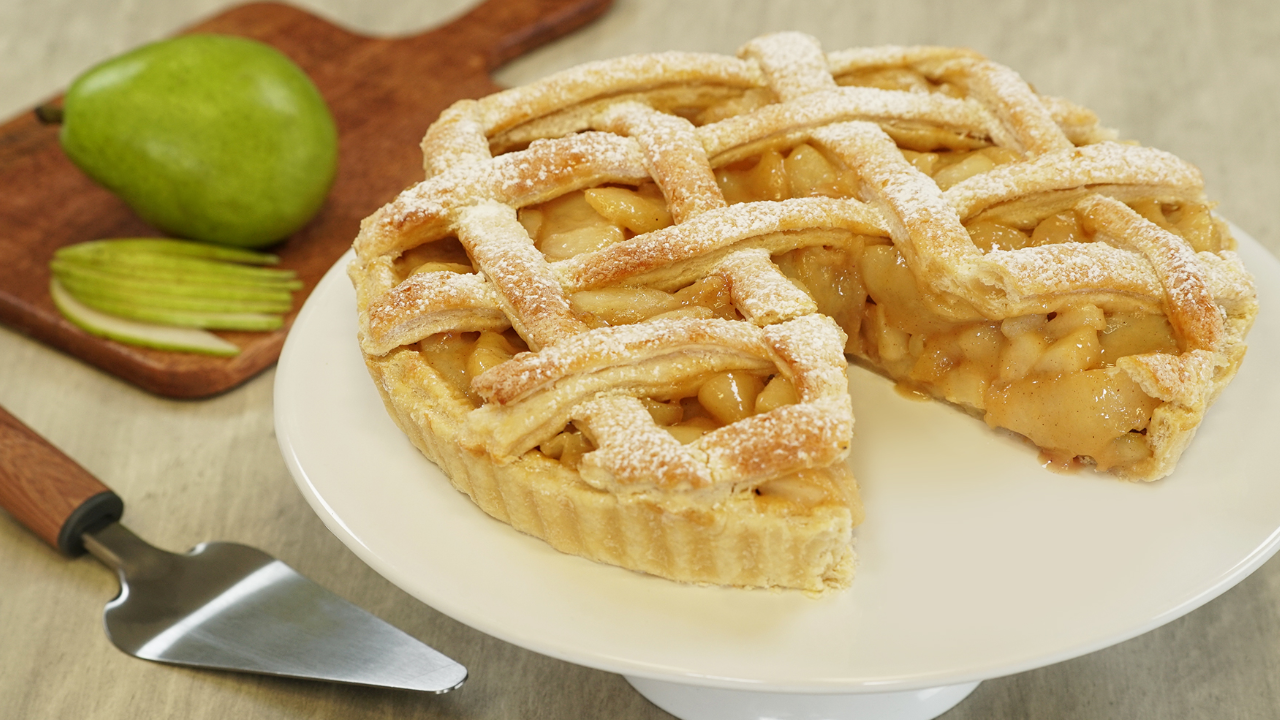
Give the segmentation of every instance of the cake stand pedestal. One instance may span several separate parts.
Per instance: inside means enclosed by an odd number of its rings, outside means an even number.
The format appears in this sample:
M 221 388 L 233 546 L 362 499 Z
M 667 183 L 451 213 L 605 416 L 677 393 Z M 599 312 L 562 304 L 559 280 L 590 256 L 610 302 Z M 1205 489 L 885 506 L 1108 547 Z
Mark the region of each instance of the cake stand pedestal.
M 304 496 L 333 533 L 376 572 L 435 609 L 498 639 L 560 660 L 621 675 L 650 702 L 683 720 L 920 720 L 936 718 L 963 700 L 984 679 L 1007 676 L 1084 655 L 1140 635 L 1193 611 L 1242 580 L 1280 550 L 1280 490 L 1270 449 L 1280 435 L 1280 387 L 1268 372 L 1280 364 L 1280 262 L 1238 229 L 1241 258 L 1255 276 L 1261 307 L 1242 369 L 1208 414 L 1174 475 L 1156 483 L 1123 483 L 1098 474 L 1059 475 L 1037 467 L 1032 450 L 939 403 L 905 402 L 885 379 L 854 367 L 849 372 L 856 424 L 848 462 L 861 484 L 867 520 L 857 531 L 858 571 L 852 587 L 818 596 L 673 583 L 568 556 L 485 515 L 409 443 L 388 416 L 356 346 L 355 296 L 342 260 L 326 275 L 299 314 L 281 355 L 275 386 L 276 430 L 284 459 Z
M 790 720 L 932 720 L 961 702 L 978 686 L 977 682 L 908 691 L 874 693 L 802 694 L 711 688 L 624 675 L 627 682 L 653 704 L 682 720 L 775 720 L 779 718 Z

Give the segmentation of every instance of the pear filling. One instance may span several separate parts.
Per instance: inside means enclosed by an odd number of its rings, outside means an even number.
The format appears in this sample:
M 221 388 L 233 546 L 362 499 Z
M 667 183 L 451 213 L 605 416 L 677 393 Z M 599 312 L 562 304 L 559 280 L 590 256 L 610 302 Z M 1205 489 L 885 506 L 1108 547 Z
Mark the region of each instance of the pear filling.
M 460 241 L 453 236 L 433 242 L 420 245 L 404 252 L 393 263 L 392 269 L 395 274 L 397 282 L 401 282 L 412 275 L 423 273 L 444 271 L 464 274 L 474 272 L 475 268 L 469 256 Z
M 640 398 L 654 422 L 683 444 L 691 443 L 712 431 L 751 416 L 799 402 L 798 393 L 791 381 L 780 374 L 761 375 L 747 371 L 735 370 L 715 374 L 680 389 L 683 394 L 668 398 Z M 512 329 L 501 332 L 451 332 L 435 334 L 418 343 L 418 351 L 426 363 L 465 401 L 475 408 L 481 404 L 481 399 L 471 388 L 472 379 L 490 368 L 507 361 L 528 348 Z M 582 455 L 594 449 L 589 439 L 571 423 L 564 430 L 539 447 L 541 454 L 575 468 Z
M 652 319 L 671 318 L 709 318 L 742 319 L 733 304 L 728 283 L 717 274 L 700 279 L 673 293 L 646 287 L 618 287 L 581 291 L 569 296 L 570 306 L 574 313 L 589 326 L 596 327 L 630 324 Z
M 774 256 L 779 269 L 812 297 L 821 312 L 834 318 L 850 337 L 845 352 L 867 361 L 901 383 L 965 407 L 993 425 L 1025 435 L 1059 463 L 1081 456 L 1102 470 L 1141 462 L 1151 456 L 1144 433 L 1159 402 L 1143 393 L 1131 379 L 1114 367 L 1119 357 L 1149 353 L 1181 352 L 1169 321 L 1161 314 L 1111 311 L 1092 305 L 1066 306 L 1057 311 L 998 321 L 957 322 L 932 298 L 921 292 L 902 254 L 885 238 L 853 236 L 838 247 L 807 247 Z M 720 168 L 716 178 L 730 203 L 813 195 L 856 196 L 854 178 L 810 145 L 802 144 L 787 152 L 776 150 Z M 1092 241 L 1076 214 L 1069 210 L 1051 216 L 1028 228 L 979 218 L 966 226 L 976 246 L 985 252 L 1059 243 Z M 945 188 L 1020 158 L 1004 148 L 982 147 L 920 152 L 903 148 L 904 158 Z M 1134 203 L 1133 209 L 1201 250 L 1217 251 L 1230 245 L 1205 204 Z
M 572 192 L 534 206 L 523 208 L 518 212 L 518 219 L 548 261 L 558 261 L 615 244 L 635 235 L 647 233 L 671 225 L 673 221 L 661 192 L 654 183 L 648 182 L 636 188 L 608 186 Z
M 967 95 L 960 86 L 947 82 L 936 82 L 927 78 L 921 73 L 913 69 L 900 67 L 874 67 L 856 70 L 834 78 L 839 86 L 858 86 L 900 91 L 940 93 L 961 99 Z
M 1082 226 L 1082 221 L 1074 211 L 1068 210 L 1045 218 L 1033 227 L 1022 227 L 993 220 L 975 219 L 965 225 L 975 245 L 986 253 L 992 250 L 1015 250 L 1023 248 L 1073 242 L 1090 242 L 1092 239 Z M 1163 204 L 1152 201 L 1137 201 L 1129 204 L 1133 209 L 1155 224 L 1187 241 L 1196 252 L 1218 252 L 1232 247 L 1229 235 L 1224 233 L 1220 222 L 1212 216 L 1211 205 L 1201 203 Z
M 762 376 L 746 371 L 735 370 L 715 374 L 694 385 L 694 394 L 666 399 L 640 398 L 655 423 L 683 444 L 693 443 L 708 433 L 748 417 L 799 402 L 798 394 L 791 382 L 781 375 Z M 563 431 L 539 447 L 541 453 L 574 468 L 582 454 L 595 448 L 571 422 Z
M 844 484 L 834 477 L 831 471 L 824 469 L 805 469 L 792 474 L 768 480 L 754 489 L 757 500 L 768 511 L 786 513 L 797 511 L 805 512 L 812 508 L 831 503 L 839 503 L 849 508 L 853 516 L 853 525 L 861 524 L 863 510 L 860 498 L 856 493 L 849 493 Z
M 446 384 L 458 392 L 461 398 L 476 408 L 481 404 L 481 399 L 471 388 L 471 380 L 488 369 L 507 361 L 519 353 L 527 351 L 528 347 L 515 331 L 509 328 L 502 332 L 489 331 L 477 332 L 449 332 L 432 335 L 418 342 L 418 350 L 425 363 L 438 373 Z
M 1021 433 L 1056 458 L 1087 457 L 1101 470 L 1143 461 L 1151 455 L 1143 435 L 1159 402 L 1142 393 L 1135 383 L 1114 367 L 1120 357 L 1149 353 L 1181 352 L 1169 321 L 1161 314 L 1106 311 L 1092 304 L 1069 306 L 1054 312 L 993 321 L 956 322 L 943 315 L 938 305 L 920 292 L 901 254 L 890 244 L 870 244 L 857 251 L 810 248 L 788 252 L 778 262 L 785 272 L 793 272 L 803 287 L 822 289 L 811 293 L 821 312 L 833 315 L 851 337 L 846 352 L 864 360 L 906 386 L 955 403 L 983 416 L 989 424 Z M 843 264 L 835 266 L 805 260 L 805 256 L 832 257 L 843 252 Z M 825 280 L 833 275 L 844 278 L 838 284 Z
M 1143 434 L 1159 402 L 1145 395 L 1130 378 L 1114 368 L 1117 360 L 1128 355 L 1181 352 L 1172 328 L 1163 314 L 1108 312 L 1092 304 L 1069 306 L 1055 312 L 1006 319 L 957 322 L 943 315 L 937 304 L 920 292 L 899 251 L 889 244 L 866 245 L 855 259 L 852 252 L 842 270 L 849 275 L 843 286 L 864 289 L 860 307 L 851 308 L 847 301 L 858 294 L 833 292 L 818 272 L 830 274 L 830 267 L 786 257 L 779 265 L 794 272 L 805 287 L 825 287 L 813 295 L 820 312 L 834 314 L 852 337 L 847 349 L 903 384 L 964 407 L 984 417 L 989 424 L 1021 433 L 1056 458 L 1088 457 L 1099 470 L 1141 462 L 1151 455 Z M 813 248 L 787 254 L 814 254 Z
M 847 354 L 863 359 L 903 385 L 963 406 L 989 423 L 1024 435 L 1059 461 L 1083 457 L 1100 469 L 1142 462 L 1151 455 L 1144 434 L 1158 403 L 1115 367 L 1117 359 L 1131 355 L 1181 352 L 1171 326 L 1162 314 L 1110 310 L 1086 304 L 1004 320 L 957 321 L 919 287 L 902 254 L 886 238 L 850 235 L 837 245 L 799 248 L 774 256 L 776 266 L 847 332 Z M 608 186 L 576 191 L 519 211 L 519 220 L 549 261 L 565 259 L 672 225 L 672 218 L 658 188 L 650 181 L 636 188 Z M 710 377 L 689 396 L 643 400 L 656 423 L 686 445 L 720 427 L 797 400 L 795 388 L 784 378 L 734 371 Z M 716 180 L 729 203 L 813 196 L 856 197 L 857 177 L 810 144 L 802 143 L 787 150 L 775 149 L 716 169 Z M 658 318 L 688 317 L 740 319 L 724 279 L 712 274 L 674 292 L 644 287 L 601 288 L 574 293 L 569 299 L 573 312 L 590 327 L 630 324 Z M 469 384 L 472 377 L 528 348 L 510 329 L 501 333 L 444 333 L 418 344 L 426 361 L 473 405 L 480 404 Z M 1079 216 L 1067 209 L 1026 228 L 993 219 L 975 219 L 965 226 L 976 246 L 986 252 L 1060 243 L 1093 241 Z M 1020 158 L 1016 152 L 997 147 L 945 147 L 920 152 L 899 140 L 904 158 L 945 188 Z M 1230 248 L 1230 240 L 1205 204 L 1131 203 L 1142 216 L 1187 240 L 1199 252 Z M 406 253 L 396 268 L 405 274 L 429 271 L 472 272 L 472 264 L 459 243 L 451 238 Z M 573 424 L 539 448 L 542 454 L 572 467 L 594 446 Z M 868 74 L 845 83 L 953 93 L 954 88 L 893 72 Z M 761 497 L 788 494 L 783 483 Z

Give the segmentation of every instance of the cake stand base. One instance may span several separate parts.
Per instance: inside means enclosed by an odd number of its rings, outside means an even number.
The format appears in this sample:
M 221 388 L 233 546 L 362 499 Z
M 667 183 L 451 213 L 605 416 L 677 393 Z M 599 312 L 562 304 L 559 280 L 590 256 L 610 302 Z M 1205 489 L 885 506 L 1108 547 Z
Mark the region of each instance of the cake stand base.
M 780 717 L 789 720 L 932 720 L 961 702 L 978 686 L 979 682 L 909 691 L 870 693 L 822 694 L 802 694 L 719 689 L 628 676 L 624 676 L 629 684 L 655 705 L 682 720 L 775 720 Z

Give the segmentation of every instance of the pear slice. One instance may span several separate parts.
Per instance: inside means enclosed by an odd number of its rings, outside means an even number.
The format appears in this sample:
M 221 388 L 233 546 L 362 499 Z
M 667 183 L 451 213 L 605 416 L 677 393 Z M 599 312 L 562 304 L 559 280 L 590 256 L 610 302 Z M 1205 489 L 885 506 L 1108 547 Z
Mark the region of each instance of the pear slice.
M 139 322 L 105 314 L 76 301 L 55 278 L 50 285 L 50 293 L 57 309 L 70 321 L 90 334 L 130 344 L 163 350 L 188 352 L 227 357 L 237 355 L 240 351 L 239 347 L 205 330 L 176 327 Z
M 294 271 L 248 265 L 187 255 L 160 253 L 145 250 L 124 251 L 101 245 L 85 247 L 89 242 L 58 249 L 54 255 L 55 260 L 64 263 L 99 269 L 103 271 L 140 277 L 227 284 L 244 284 L 279 287 L 292 290 L 302 286 Z
M 248 286 L 218 286 L 162 280 L 150 280 L 99 272 L 95 270 L 66 265 L 56 260 L 50 265 L 54 275 L 70 293 L 77 297 L 97 296 L 103 299 L 191 311 L 285 313 L 292 307 L 292 297 L 290 291 L 273 288 L 264 289 Z
M 118 280 L 179 285 L 186 287 L 209 287 L 224 288 L 226 293 L 242 295 L 247 291 L 280 293 L 287 294 L 302 287 L 302 282 L 294 277 L 265 277 L 241 274 L 234 271 L 159 267 L 152 265 L 115 262 L 100 262 L 89 258 L 59 256 L 55 254 L 50 267 L 85 273 L 93 273 Z
M 212 330 L 267 331 L 278 329 L 284 324 L 280 314 L 245 312 L 216 312 L 175 309 L 171 307 L 142 305 L 132 300 L 119 300 L 107 298 L 94 294 L 74 294 L 64 286 L 65 290 L 83 305 L 117 317 L 148 323 Z
M 141 252 L 153 254 L 178 255 L 252 265 L 273 265 L 279 262 L 279 257 L 273 254 L 252 250 L 170 238 L 114 238 L 79 243 L 62 249 L 63 252 L 78 253 L 88 253 L 99 252 L 129 255 Z
M 154 238 L 126 238 L 89 241 L 56 250 L 49 267 L 62 295 L 75 301 L 81 309 L 147 325 L 206 330 L 270 331 L 283 327 L 283 315 L 293 307 L 292 291 L 303 286 L 294 271 L 263 266 L 279 262 L 278 256 L 239 248 L 221 247 L 181 240 Z

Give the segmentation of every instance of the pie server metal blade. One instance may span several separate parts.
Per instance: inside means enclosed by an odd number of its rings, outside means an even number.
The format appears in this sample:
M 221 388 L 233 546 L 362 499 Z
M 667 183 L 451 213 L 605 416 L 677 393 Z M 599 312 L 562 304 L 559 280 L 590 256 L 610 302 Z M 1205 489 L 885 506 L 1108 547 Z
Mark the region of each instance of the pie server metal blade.
M 182 555 L 148 545 L 118 522 L 124 507 L 119 497 L 69 458 L 0 407 L 0 505 L 49 543 L 71 557 L 87 551 L 119 574 L 121 593 L 105 607 L 104 620 L 110 641 L 129 655 L 160 662 L 290 677 L 441 693 L 461 686 L 467 675 L 465 667 L 309 580 L 285 564 L 254 548 L 231 543 L 205 543 Z

